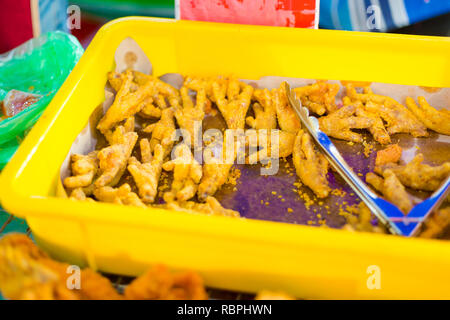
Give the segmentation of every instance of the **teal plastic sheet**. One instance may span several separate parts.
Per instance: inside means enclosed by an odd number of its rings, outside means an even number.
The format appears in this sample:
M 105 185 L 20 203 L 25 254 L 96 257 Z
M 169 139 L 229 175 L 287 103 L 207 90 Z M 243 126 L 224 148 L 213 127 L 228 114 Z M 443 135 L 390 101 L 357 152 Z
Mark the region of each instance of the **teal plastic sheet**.
M 14 49 L 0 56 L 0 100 L 3 100 L 8 91 L 14 89 L 35 94 L 42 95 L 41 99 L 13 117 L 0 121 L 0 170 L 4 167 L 16 150 L 26 134 L 36 122 L 46 107 L 78 61 L 84 51 L 76 38 L 64 32 L 57 31 L 47 33 L 37 38 L 33 39 Z

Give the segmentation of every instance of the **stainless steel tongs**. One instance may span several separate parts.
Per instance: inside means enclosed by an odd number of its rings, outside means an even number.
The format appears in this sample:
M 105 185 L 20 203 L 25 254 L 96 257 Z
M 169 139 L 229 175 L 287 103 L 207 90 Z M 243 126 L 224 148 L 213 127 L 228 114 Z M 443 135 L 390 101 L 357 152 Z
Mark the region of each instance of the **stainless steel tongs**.
M 439 189 L 434 192 L 431 197 L 418 204 L 406 215 L 401 212 L 396 206 L 378 196 L 363 182 L 359 178 L 347 164 L 337 149 L 327 135 L 320 130 L 317 117 L 309 116 L 308 108 L 302 107 L 301 101 L 296 98 L 295 94 L 290 88 L 289 84 L 285 83 L 285 87 L 288 100 L 293 109 L 295 110 L 303 125 L 324 152 L 324 154 L 331 165 L 351 187 L 361 199 L 383 224 L 385 224 L 391 233 L 400 235 L 411 236 L 418 232 L 421 224 L 433 210 L 441 204 L 450 190 L 450 175 Z

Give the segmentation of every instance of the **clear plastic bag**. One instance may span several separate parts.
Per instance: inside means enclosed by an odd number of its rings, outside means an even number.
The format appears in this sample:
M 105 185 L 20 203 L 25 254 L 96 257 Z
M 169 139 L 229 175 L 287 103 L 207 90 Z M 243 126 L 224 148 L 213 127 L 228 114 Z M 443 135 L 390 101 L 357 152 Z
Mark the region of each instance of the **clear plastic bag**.
M 84 51 L 76 38 L 71 35 L 57 31 L 47 33 L 35 39 L 30 40 L 18 47 L 0 56 L 0 100 L 4 99 L 9 91 L 14 89 L 42 96 L 39 100 L 32 104 L 21 112 L 12 117 L 0 120 L 0 170 L 7 163 L 28 131 L 36 122 L 57 91 L 82 55 Z

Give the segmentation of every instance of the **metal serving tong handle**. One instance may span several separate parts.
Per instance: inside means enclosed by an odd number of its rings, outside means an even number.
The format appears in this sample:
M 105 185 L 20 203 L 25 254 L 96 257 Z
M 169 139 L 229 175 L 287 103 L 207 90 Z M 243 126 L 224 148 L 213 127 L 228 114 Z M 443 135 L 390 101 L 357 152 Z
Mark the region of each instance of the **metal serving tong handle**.
M 308 109 L 302 106 L 300 101 L 296 98 L 295 93 L 291 90 L 289 84 L 285 83 L 285 88 L 288 101 L 299 117 L 303 125 L 311 135 L 324 152 L 327 159 L 331 165 L 342 177 L 375 215 L 388 228 L 391 233 L 401 235 L 411 235 L 412 231 L 417 229 L 418 225 L 422 220 L 418 221 L 418 217 L 411 217 L 413 220 L 408 219 L 396 206 L 385 200 L 379 197 L 366 186 L 346 163 L 337 149 L 325 133 L 320 130 L 317 118 L 310 116 Z

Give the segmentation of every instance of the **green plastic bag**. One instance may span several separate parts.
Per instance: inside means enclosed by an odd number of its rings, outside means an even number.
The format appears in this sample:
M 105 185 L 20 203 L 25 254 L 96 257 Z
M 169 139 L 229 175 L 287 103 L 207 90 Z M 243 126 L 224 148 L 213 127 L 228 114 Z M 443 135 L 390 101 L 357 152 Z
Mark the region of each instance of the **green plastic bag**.
M 0 170 L 4 167 L 16 150 L 26 134 L 35 123 L 76 64 L 84 51 L 76 38 L 63 32 L 55 31 L 43 35 L 35 39 L 30 40 L 18 47 L 0 56 L 0 100 L 3 100 L 8 91 L 14 89 L 35 94 L 43 95 L 41 99 L 13 117 L 0 121 Z

